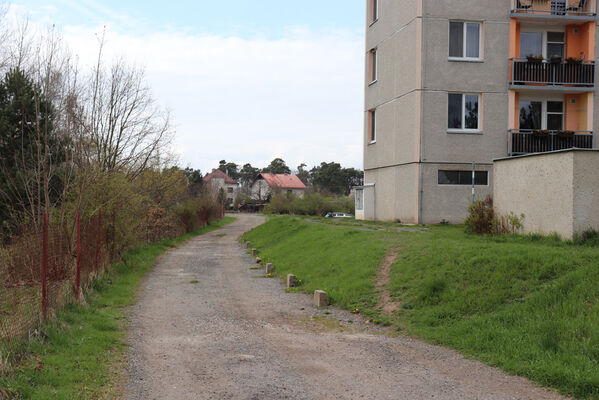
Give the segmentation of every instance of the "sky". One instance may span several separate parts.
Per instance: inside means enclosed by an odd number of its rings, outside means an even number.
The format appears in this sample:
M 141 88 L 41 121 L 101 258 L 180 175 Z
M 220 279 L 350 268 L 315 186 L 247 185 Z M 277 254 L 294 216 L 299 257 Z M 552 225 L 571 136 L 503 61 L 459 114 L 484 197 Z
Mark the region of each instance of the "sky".
M 215 0 L 178 1 L 14 0 L 10 2 L 11 12 L 35 24 L 57 27 L 84 68 L 93 66 L 98 50 L 98 36 L 106 30 L 105 53 L 109 57 L 123 57 L 127 62 L 144 67 L 148 81 L 159 104 L 170 110 L 176 132 L 173 148 L 182 167 L 192 167 L 207 173 L 223 159 L 241 164 L 249 162 L 256 167 L 263 167 L 276 157 L 283 158 L 292 169 L 304 162 L 310 167 L 324 162 L 338 162 L 347 167 L 362 168 L 362 153 L 364 65 L 364 0 Z

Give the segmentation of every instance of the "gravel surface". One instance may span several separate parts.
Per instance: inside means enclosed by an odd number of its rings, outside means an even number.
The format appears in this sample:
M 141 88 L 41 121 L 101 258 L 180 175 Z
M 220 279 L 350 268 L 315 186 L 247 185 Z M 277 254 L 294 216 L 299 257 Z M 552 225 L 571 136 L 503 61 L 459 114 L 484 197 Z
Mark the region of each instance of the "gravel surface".
M 266 279 L 262 270 L 251 270 L 253 259 L 238 241 L 242 233 L 263 222 L 262 217 L 241 214 L 235 222 L 219 230 L 199 237 L 162 257 L 143 285 L 139 303 L 134 307 L 129 336 L 130 352 L 128 362 L 129 379 L 126 390 L 130 399 L 411 399 L 561 399 L 558 395 L 536 387 L 524 379 L 511 376 L 477 362 L 465 359 L 452 351 L 405 337 L 390 337 L 384 329 L 372 326 L 351 313 L 334 309 L 316 310 L 307 294 L 286 293 L 279 279 Z

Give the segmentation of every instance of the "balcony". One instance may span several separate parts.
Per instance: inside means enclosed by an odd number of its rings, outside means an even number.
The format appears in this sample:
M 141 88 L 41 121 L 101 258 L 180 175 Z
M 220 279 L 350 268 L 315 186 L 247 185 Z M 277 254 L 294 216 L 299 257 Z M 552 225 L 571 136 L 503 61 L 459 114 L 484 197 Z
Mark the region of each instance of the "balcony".
M 511 13 L 512 17 L 527 19 L 558 19 L 576 21 L 585 21 L 596 19 L 596 0 L 511 0 Z
M 580 60 L 558 61 L 545 59 L 509 58 L 511 75 L 510 80 L 510 85 L 514 86 L 535 85 L 535 89 L 541 89 L 546 88 L 553 89 L 557 86 L 572 88 L 575 87 L 587 90 L 594 87 L 595 83 L 595 62 L 590 60 Z
M 558 131 L 513 129 L 509 131 L 510 145 L 510 156 L 553 151 L 574 148 L 580 148 L 589 149 L 593 148 L 594 140 L 594 136 L 592 131 Z

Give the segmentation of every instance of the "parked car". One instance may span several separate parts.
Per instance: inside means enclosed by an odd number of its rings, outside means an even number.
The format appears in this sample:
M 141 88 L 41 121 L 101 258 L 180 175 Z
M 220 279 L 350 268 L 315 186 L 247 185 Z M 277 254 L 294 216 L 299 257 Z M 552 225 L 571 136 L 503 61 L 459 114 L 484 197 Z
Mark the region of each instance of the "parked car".
M 325 218 L 354 218 L 354 215 L 349 214 L 340 212 L 330 212 L 325 215 Z

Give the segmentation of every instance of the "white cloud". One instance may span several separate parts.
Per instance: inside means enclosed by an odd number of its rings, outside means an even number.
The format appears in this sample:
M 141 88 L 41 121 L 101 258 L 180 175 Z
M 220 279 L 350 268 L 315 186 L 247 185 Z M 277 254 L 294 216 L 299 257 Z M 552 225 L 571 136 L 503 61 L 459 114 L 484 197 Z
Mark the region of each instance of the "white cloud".
M 283 157 L 292 168 L 303 162 L 311 166 L 324 161 L 336 161 L 345 166 L 362 167 L 363 85 L 363 39 L 360 33 L 345 31 L 313 31 L 304 27 L 291 27 L 282 39 L 226 37 L 173 32 L 157 32 L 150 34 L 125 34 L 107 30 L 105 51 L 108 56 L 125 56 L 127 61 L 145 66 L 149 82 L 158 101 L 172 111 L 177 132 L 174 148 L 180 153 L 181 163 L 207 171 L 218 164 L 220 159 L 242 163 L 249 162 L 258 167 L 264 166 L 275 157 Z M 83 67 L 92 66 L 96 58 L 98 45 L 97 37 L 102 31 L 101 27 L 92 29 L 79 26 L 67 26 L 62 29 L 66 40 L 78 56 Z M 98 3 L 85 1 L 86 10 L 99 10 Z

